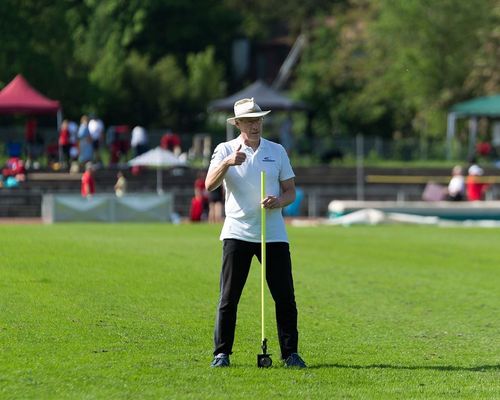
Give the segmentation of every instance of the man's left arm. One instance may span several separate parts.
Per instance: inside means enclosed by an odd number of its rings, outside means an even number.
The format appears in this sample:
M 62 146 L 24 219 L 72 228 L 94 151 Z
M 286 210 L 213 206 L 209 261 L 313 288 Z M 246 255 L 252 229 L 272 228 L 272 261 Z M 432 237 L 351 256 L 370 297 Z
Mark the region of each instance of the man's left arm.
M 280 202 L 280 207 L 282 208 L 287 206 L 295 201 L 296 196 L 295 183 L 294 178 L 289 178 L 291 179 L 285 180 L 280 182 L 281 189 Z

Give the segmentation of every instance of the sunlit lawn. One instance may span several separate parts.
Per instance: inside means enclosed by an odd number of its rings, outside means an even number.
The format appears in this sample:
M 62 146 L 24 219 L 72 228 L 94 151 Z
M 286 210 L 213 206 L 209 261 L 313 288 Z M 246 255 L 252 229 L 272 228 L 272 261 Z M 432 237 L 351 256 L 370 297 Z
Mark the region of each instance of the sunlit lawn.
M 65 224 L 57 225 L 0 225 L 0 399 L 236 398 L 304 398 L 311 399 L 354 398 L 404 399 L 457 398 L 491 399 L 500 397 L 500 272 L 500 230 L 394 226 L 342 228 L 289 228 L 299 315 L 300 351 L 310 367 L 306 370 L 286 370 L 279 362 L 272 303 L 267 296 L 268 335 L 274 366 L 269 371 L 256 368 L 256 356 L 260 351 L 259 263 L 255 262 L 240 304 L 236 341 L 230 369 L 210 370 L 213 325 L 217 300 L 221 249 L 218 226 L 151 224 Z

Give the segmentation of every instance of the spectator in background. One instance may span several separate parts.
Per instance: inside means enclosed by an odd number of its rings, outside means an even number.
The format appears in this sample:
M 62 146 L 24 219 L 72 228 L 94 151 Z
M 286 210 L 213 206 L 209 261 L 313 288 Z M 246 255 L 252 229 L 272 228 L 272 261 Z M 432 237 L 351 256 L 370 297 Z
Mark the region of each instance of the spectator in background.
M 6 183 L 11 177 L 10 181 L 16 180 L 14 181 L 19 182 L 25 181 L 25 166 L 23 160 L 18 157 L 10 157 L 7 161 L 4 168 L 2 170 L 2 175 Z
M 206 175 L 204 171 L 199 171 L 197 175 L 197 177 L 194 182 L 194 186 L 195 194 L 200 194 L 204 197 L 206 195 L 205 180 Z
M 476 152 L 477 156 L 484 158 L 488 158 L 492 155 L 493 149 L 493 148 L 490 142 L 487 138 L 486 135 L 481 135 L 476 144 Z
M 484 172 L 482 168 L 475 164 L 474 164 L 469 167 L 466 183 L 467 197 L 469 201 L 476 201 L 483 200 L 489 185 L 481 181 L 481 177 Z
M 132 131 L 131 136 L 131 147 L 133 151 L 133 157 L 137 157 L 137 156 L 142 154 L 147 151 L 148 147 L 148 142 L 147 133 L 144 127 L 140 126 L 135 126 Z
M 70 164 L 70 172 L 79 172 L 78 159 L 79 152 L 78 145 L 78 124 L 74 121 L 69 121 L 68 126 L 70 141 L 70 148 L 69 152 Z
M 457 165 L 452 170 L 452 177 L 448 185 L 447 192 L 447 200 L 452 201 L 460 201 L 465 200 L 465 180 L 463 175 L 463 171 L 461 166 Z
M 120 170 L 117 174 L 117 180 L 114 186 L 115 193 L 117 197 L 123 197 L 126 191 L 126 186 L 127 184 L 126 179 L 121 171 Z
M 100 145 L 103 139 L 104 129 L 104 125 L 102 120 L 96 117 L 92 117 L 88 124 L 89 133 L 92 141 L 93 152 L 93 156 L 94 162 L 100 162 Z
M 79 125 L 74 121 L 69 121 L 68 123 L 68 127 L 70 139 L 71 146 L 79 144 L 78 143 L 78 131 Z
M 181 140 L 178 134 L 174 133 L 170 130 L 162 136 L 160 140 L 160 147 L 161 147 L 166 150 L 172 151 L 176 156 L 180 155 L 182 151 L 181 148 Z
M 208 203 L 206 190 L 205 185 L 205 178 L 206 174 L 202 171 L 200 171 L 194 183 L 194 197 L 192 198 L 190 212 L 190 220 L 194 222 L 198 222 L 206 218 L 206 212 Z
M 65 119 L 62 123 L 60 128 L 58 141 L 59 157 L 59 162 L 64 169 L 68 165 L 70 158 L 70 151 L 71 145 L 70 138 L 69 125 L 69 121 Z
M 223 185 L 221 185 L 213 191 L 208 192 L 208 222 L 213 223 L 217 223 L 222 222 L 223 218 L 223 208 L 224 194 Z
M 202 221 L 203 217 L 204 207 L 204 200 L 201 196 L 194 194 L 196 195 L 192 198 L 190 210 L 190 221 L 194 222 L 198 222 Z
M 500 168 L 500 159 L 499 161 L 500 153 L 500 121 L 495 121 L 494 123 L 493 121 L 492 132 L 492 143 L 494 156 L 496 157 L 496 164 L 497 168 Z
M 85 165 L 85 171 L 82 176 L 81 183 L 81 193 L 82 197 L 90 199 L 95 193 L 95 187 L 94 168 L 91 162 L 87 162 Z
M 78 160 L 81 165 L 85 165 L 87 163 L 92 161 L 93 157 L 93 152 L 92 139 L 88 127 L 89 118 L 84 114 L 81 118 L 80 125 L 78 131 L 78 145 L 79 151 Z
M 128 125 L 119 125 L 115 126 L 110 126 L 106 133 L 106 142 L 109 147 L 110 153 L 110 165 L 115 165 L 119 163 L 122 158 L 126 158 L 130 147 L 130 140 L 129 136 L 130 130 Z

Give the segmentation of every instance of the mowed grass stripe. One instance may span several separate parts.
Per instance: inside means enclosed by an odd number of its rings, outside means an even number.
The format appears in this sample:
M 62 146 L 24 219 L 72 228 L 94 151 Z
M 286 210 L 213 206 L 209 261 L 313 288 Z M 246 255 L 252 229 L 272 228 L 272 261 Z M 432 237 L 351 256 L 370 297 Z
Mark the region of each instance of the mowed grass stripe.
M 64 224 L 49 226 L 0 226 L 0 398 L 251 398 L 258 396 L 309 398 L 496 398 L 499 392 L 500 332 L 498 319 L 500 254 L 497 250 L 500 234 L 497 230 L 396 226 L 343 228 L 337 227 L 289 228 L 299 315 L 300 349 L 310 368 L 306 371 L 289 371 L 280 366 L 272 300 L 267 296 L 267 333 L 275 367 L 264 371 L 256 368 L 256 354 L 260 352 L 260 265 L 255 261 L 240 303 L 236 341 L 230 370 L 209 370 L 221 253 L 219 226 L 146 224 Z

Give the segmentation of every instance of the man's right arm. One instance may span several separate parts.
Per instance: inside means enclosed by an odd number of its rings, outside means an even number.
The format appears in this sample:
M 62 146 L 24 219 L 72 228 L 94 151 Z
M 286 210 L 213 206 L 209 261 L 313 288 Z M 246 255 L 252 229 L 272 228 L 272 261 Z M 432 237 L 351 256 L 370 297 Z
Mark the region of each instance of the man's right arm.
M 230 166 L 226 161 L 226 158 L 216 167 L 211 169 L 208 173 L 205 182 L 205 186 L 208 191 L 212 191 L 216 189 L 221 185 L 225 175 Z

